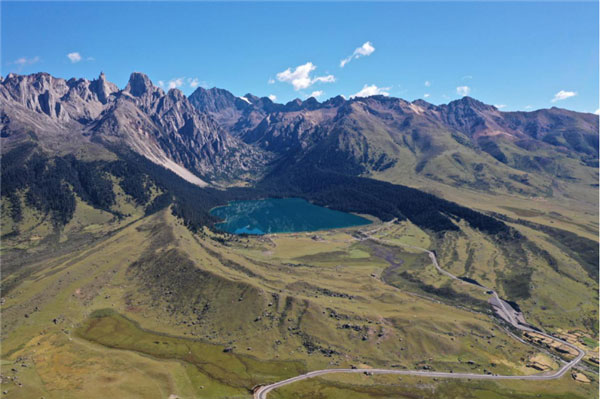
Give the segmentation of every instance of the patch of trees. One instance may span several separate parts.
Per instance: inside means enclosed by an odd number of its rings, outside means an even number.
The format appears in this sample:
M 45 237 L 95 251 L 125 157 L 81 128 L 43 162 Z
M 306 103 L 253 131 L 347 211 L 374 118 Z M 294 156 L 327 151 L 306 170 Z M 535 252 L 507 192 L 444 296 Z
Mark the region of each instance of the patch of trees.
M 78 160 L 73 155 L 68 155 L 64 157 L 54 158 L 54 165 L 49 166 L 48 170 L 58 178 L 61 178 L 72 187 L 73 191 L 83 200 L 95 207 L 103 210 L 110 211 L 110 207 L 115 203 L 115 196 L 112 183 L 103 170 L 104 162 L 85 162 Z
M 35 154 L 27 164 L 27 168 L 23 171 L 29 180 L 28 189 L 25 196 L 27 204 L 35 208 L 45 214 L 51 214 L 53 221 L 58 225 L 64 225 L 71 219 L 76 207 L 76 200 L 71 190 L 52 166 L 47 164 L 47 159 Z
M 64 225 L 72 218 L 76 204 L 74 193 L 93 206 L 102 209 L 107 209 L 114 203 L 115 198 L 111 183 L 95 163 L 88 163 L 79 161 L 72 156 L 60 157 L 51 159 L 35 150 L 34 146 L 28 144 L 12 150 L 2 157 L 2 197 L 7 198 L 11 203 L 14 219 L 18 221 L 22 217 L 20 207 L 19 192 L 25 193 L 25 200 L 26 204 L 45 214 L 49 214 L 56 225 Z
M 395 218 L 402 220 L 408 219 L 419 227 L 438 232 L 458 230 L 458 226 L 452 222 L 452 218 L 464 219 L 473 227 L 489 234 L 509 233 L 509 228 L 499 220 L 419 190 L 403 186 L 361 177 L 349 176 L 309 167 L 305 168 L 289 168 L 283 173 L 272 174 L 257 186 L 264 191 L 281 196 L 296 196 L 304 198 L 317 204 L 348 212 L 369 214 L 386 221 Z
M 202 188 L 189 183 L 175 174 L 136 154 L 129 153 L 123 154 L 120 160 L 87 162 L 79 160 L 71 155 L 50 158 L 44 154 L 33 144 L 25 144 L 2 155 L 1 196 L 10 202 L 13 220 L 18 221 L 22 218 L 19 195 L 24 192 L 26 204 L 51 217 L 56 226 L 63 226 L 70 221 L 74 213 L 76 205 L 75 194 L 94 207 L 118 214 L 110 209 L 117 201 L 110 175 L 115 176 L 121 189 L 139 205 L 146 205 L 144 213 L 149 214 L 165 208 L 173 203 L 172 211 L 175 216 L 180 217 L 191 230 L 197 230 L 202 226 L 212 226 L 218 219 L 209 214 L 210 209 L 231 200 L 260 198 L 261 194 L 255 190 L 242 188 L 226 190 L 219 190 L 212 188 Z M 152 184 L 162 192 L 149 203 Z
M 22 218 L 21 203 L 16 191 L 24 189 L 27 186 L 28 178 L 27 174 L 22 171 L 20 166 L 24 164 L 35 148 L 35 144 L 31 143 L 26 143 L 18 148 L 8 152 L 2 156 L 0 160 L 1 170 L 1 177 L 0 192 L 2 197 L 11 203 L 11 216 L 14 221 L 19 222 Z
M 221 190 L 213 188 L 203 188 L 188 182 L 171 171 L 160 166 L 135 153 L 121 153 L 121 162 L 127 165 L 119 167 L 133 169 L 140 176 L 148 176 L 153 182 L 165 195 L 157 197 L 146 209 L 146 213 L 152 213 L 167 206 L 172 202 L 172 213 L 183 220 L 184 224 L 192 231 L 197 231 L 203 226 L 212 227 L 219 219 L 210 214 L 210 209 L 233 200 L 256 199 L 261 197 L 261 193 L 257 190 L 250 188 L 233 188 L 226 190 Z
M 507 296 L 514 300 L 524 300 L 531 297 L 531 293 L 530 286 L 533 269 L 528 267 L 518 270 L 514 270 L 507 274 L 500 274 L 500 281 Z
M 128 162 L 119 160 L 107 164 L 104 169 L 114 176 L 119 178 L 119 185 L 125 194 L 131 196 L 138 205 L 146 204 L 150 199 L 150 192 L 148 188 L 147 179 L 141 168 L 133 162 Z
M 79 160 L 72 155 L 50 158 L 36 148 L 35 144 L 25 144 L 10 151 L 2 156 L 2 182 L 1 191 L 2 197 L 10 201 L 13 220 L 20 221 L 22 217 L 19 194 L 24 192 L 26 204 L 41 212 L 50 216 L 56 226 L 64 225 L 71 220 L 76 206 L 76 195 L 92 206 L 120 216 L 110 209 L 117 201 L 110 175 L 117 177 L 120 185 L 125 193 L 131 196 L 137 204 L 145 204 L 151 196 L 146 185 L 147 177 L 135 164 L 119 161 L 99 161 L 87 162 Z M 153 208 L 164 204 L 165 196 L 152 203 Z
M 522 219 L 515 219 L 499 214 L 495 214 L 496 217 L 505 221 L 523 225 L 545 233 L 551 238 L 551 242 L 564 251 L 577 261 L 583 268 L 591 279 L 597 281 L 599 276 L 600 246 L 598 242 L 578 235 L 569 231 L 537 223 Z M 543 257 L 554 270 L 560 273 L 561 272 L 558 268 L 557 261 L 545 251 L 538 249 L 535 253 Z
M 487 302 L 473 297 L 466 293 L 459 292 L 452 288 L 450 284 L 445 284 L 440 287 L 436 287 L 425 283 L 405 270 L 398 275 L 403 279 L 411 283 L 411 284 L 427 294 L 433 295 L 443 300 L 447 300 L 483 311 L 489 309 Z
M 490 234 L 508 234 L 510 230 L 504 223 L 496 219 L 416 189 L 366 178 L 351 176 L 310 167 L 275 168 L 273 172 L 254 187 L 240 187 L 224 190 L 200 187 L 188 182 L 174 173 L 134 153 L 121 153 L 118 161 L 104 161 L 84 162 L 71 156 L 48 158 L 30 147 L 14 149 L 2 157 L 2 196 L 9 199 L 14 197 L 19 190 L 27 189 L 27 203 L 43 212 L 50 213 L 57 224 L 66 224 L 72 216 L 75 208 L 74 193 L 94 207 L 107 210 L 115 203 L 115 196 L 110 175 L 114 176 L 125 193 L 133 198 L 138 205 L 146 205 L 146 215 L 172 205 L 172 213 L 183 220 L 186 226 L 195 232 L 203 226 L 212 227 L 219 220 L 209 213 L 212 208 L 234 200 L 246 200 L 270 197 L 300 197 L 319 205 L 347 212 L 369 214 L 386 221 L 396 218 L 400 220 L 407 219 L 422 228 L 440 232 L 459 229 L 452 219 L 464 219 L 473 227 Z M 151 185 L 158 188 L 162 193 L 149 203 Z M 13 211 L 18 213 L 18 206 L 13 206 Z
M 172 202 L 172 195 L 169 193 L 164 193 L 155 197 L 153 201 L 145 208 L 145 216 L 150 215 L 168 207 Z

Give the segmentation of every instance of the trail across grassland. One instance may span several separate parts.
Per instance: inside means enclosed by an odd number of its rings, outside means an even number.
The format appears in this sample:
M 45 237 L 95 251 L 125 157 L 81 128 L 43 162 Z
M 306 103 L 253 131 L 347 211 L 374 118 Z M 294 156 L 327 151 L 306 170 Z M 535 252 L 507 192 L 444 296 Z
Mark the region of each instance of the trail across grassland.
M 555 371 L 549 374 L 528 375 L 524 376 L 518 375 L 503 375 L 443 372 L 387 369 L 325 369 L 313 371 L 271 384 L 258 387 L 254 393 L 254 399 L 266 399 L 269 392 L 280 387 L 296 382 L 327 374 L 350 373 L 363 373 L 414 376 L 432 378 L 474 379 L 483 380 L 550 380 L 560 378 L 583 358 L 585 354 L 583 350 L 574 345 L 533 328 L 521 322 L 515 315 L 514 309 L 499 297 L 496 291 L 487 287 L 463 280 L 440 267 L 435 253 L 426 249 L 409 245 L 393 243 L 385 240 L 375 238 L 371 235 L 392 222 L 388 222 L 380 227 L 369 232 L 362 237 L 357 239 L 362 241 L 368 239 L 388 245 L 396 245 L 414 249 L 428 253 L 431 260 L 438 272 L 450 278 L 486 291 L 491 297 L 491 302 L 495 304 L 496 310 L 499 315 L 515 328 L 523 331 L 536 333 L 566 346 L 578 352 L 578 356 Z

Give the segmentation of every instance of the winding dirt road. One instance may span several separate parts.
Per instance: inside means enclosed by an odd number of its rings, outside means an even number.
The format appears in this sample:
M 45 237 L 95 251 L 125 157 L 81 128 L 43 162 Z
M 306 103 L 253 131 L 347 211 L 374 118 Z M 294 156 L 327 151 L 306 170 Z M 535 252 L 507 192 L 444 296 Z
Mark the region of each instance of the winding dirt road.
M 316 370 L 268 385 L 258 387 L 254 393 L 254 399 L 266 399 L 269 392 L 280 387 L 303 380 L 327 374 L 346 373 L 362 373 L 415 376 L 430 378 L 476 379 L 483 380 L 550 380 L 560 378 L 584 357 L 585 352 L 576 346 L 565 341 L 547 334 L 526 324 L 519 313 L 506 302 L 500 298 L 495 290 L 475 283 L 463 280 L 443 269 L 439 265 L 435 253 L 426 249 L 409 245 L 394 243 L 372 237 L 372 233 L 380 230 L 380 228 L 368 232 L 360 241 L 370 239 L 384 244 L 402 246 L 422 251 L 427 253 L 438 272 L 450 278 L 486 291 L 491 296 L 490 300 L 499 316 L 517 329 L 538 334 L 564 345 L 578 352 L 578 356 L 552 373 L 531 375 L 505 375 L 483 374 L 441 372 L 431 371 L 404 370 L 386 369 L 328 369 Z

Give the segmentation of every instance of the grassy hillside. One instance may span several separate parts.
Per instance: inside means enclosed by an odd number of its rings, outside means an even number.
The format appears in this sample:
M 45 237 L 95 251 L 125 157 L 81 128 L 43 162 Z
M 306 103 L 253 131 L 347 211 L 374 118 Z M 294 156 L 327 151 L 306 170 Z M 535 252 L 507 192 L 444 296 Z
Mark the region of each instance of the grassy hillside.
M 545 354 L 508 336 L 488 312 L 452 301 L 408 280 L 387 281 L 386 273 L 397 265 L 426 284 L 437 287 L 449 284 L 434 274 L 428 261 L 416 252 L 394 244 L 433 246 L 436 239 L 410 223 L 380 225 L 375 236 L 391 241 L 384 247 L 370 240 L 357 241 L 354 229 L 257 237 L 232 237 L 213 233 L 193 234 L 167 210 L 147 217 L 133 217 L 128 223 L 103 223 L 103 231 L 91 225 L 81 228 L 74 219 L 59 247 L 72 249 L 68 252 L 56 252 L 57 243 L 34 247 L 26 267 L 9 268 L 3 275 L 2 332 L 2 376 L 10 376 L 5 397 L 105 397 L 106 393 L 124 397 L 167 397 L 172 394 L 185 398 L 249 396 L 249 390 L 256 384 L 279 380 L 311 369 L 355 365 L 409 368 L 431 367 L 436 370 L 490 370 L 496 373 L 535 373 L 522 360 Z M 588 397 L 579 385 L 568 384 L 565 390 Z M 20 250 L 3 241 L 3 252 L 8 255 Z M 477 292 L 463 292 L 460 285 L 451 285 L 456 292 L 477 298 Z M 81 201 L 75 213 L 89 211 Z M 359 393 L 363 388 L 349 388 Z
M 473 209 L 488 213 L 493 212 L 527 220 L 570 231 L 587 238 L 597 240 L 598 232 L 598 173 L 597 168 L 572 165 L 574 173 L 582 176 L 574 179 L 547 179 L 542 183 L 546 188 L 546 194 L 525 191 L 501 190 L 483 187 L 474 187 L 450 181 L 435 181 L 423 176 L 406 173 L 408 169 L 401 166 L 384 171 L 372 173 L 370 177 L 397 184 L 402 184 L 422 190 Z M 451 170 L 450 158 L 441 156 L 431 161 L 433 170 Z M 492 175 L 483 173 L 489 181 L 498 181 Z M 500 162 L 492 161 L 487 166 L 492 167 Z
M 357 366 L 507 374 L 531 374 L 539 371 L 529 365 L 536 361 L 557 366 L 558 353 L 517 341 L 491 313 L 486 294 L 440 275 L 420 248 L 435 250 L 442 266 L 456 275 L 494 287 L 504 298 L 517 302 L 530 322 L 553 333 L 576 334 L 575 342 L 590 352 L 580 370 L 593 381 L 587 386 L 567 380 L 556 388 L 586 398 L 597 384 L 597 367 L 588 358 L 597 353 L 598 287 L 596 269 L 597 248 L 589 215 L 553 211 L 563 205 L 525 208 L 525 203 L 485 202 L 465 194 L 462 206 L 410 188 L 364 178 L 296 170 L 286 182 L 276 173 L 257 188 L 203 189 L 189 184 L 164 169 L 131 155 L 112 161 L 85 161 L 69 156 L 49 158 L 32 146 L 11 163 L 3 156 L 2 229 L 2 341 L 0 369 L 7 393 L 1 397 L 51 398 L 90 397 L 163 397 L 202 398 L 249 397 L 254 385 L 276 381 L 314 369 Z M 224 234 L 209 228 L 215 220 L 207 210 L 231 199 L 257 198 L 270 195 L 299 195 L 321 204 L 368 215 L 375 223 L 366 227 L 317 232 L 248 237 Z M 355 385 L 323 379 L 316 389 L 333 396 L 375 394 L 369 383 Z M 471 385 L 467 382 L 429 383 L 458 395 Z M 510 385 L 481 384 L 476 389 L 512 396 Z M 399 395 L 393 381 L 384 380 L 376 389 L 377 395 Z M 301 383 L 297 394 L 307 397 L 315 393 Z M 409 382 L 415 395 L 425 395 L 420 383 Z M 276 395 L 294 397 L 288 386 Z
M 439 380 L 410 377 L 369 376 L 361 375 L 344 376 L 343 375 L 321 377 L 296 383 L 276 390 L 272 393 L 274 399 L 286 399 L 290 398 L 305 399 L 364 399 L 368 398 L 387 399 L 451 399 L 455 398 L 474 399 L 527 399 L 531 398 L 554 399 L 565 398 L 580 399 L 593 397 L 596 387 L 589 385 L 577 384 L 569 375 L 556 381 L 533 382 L 529 381 L 501 382 L 462 381 L 452 380 Z

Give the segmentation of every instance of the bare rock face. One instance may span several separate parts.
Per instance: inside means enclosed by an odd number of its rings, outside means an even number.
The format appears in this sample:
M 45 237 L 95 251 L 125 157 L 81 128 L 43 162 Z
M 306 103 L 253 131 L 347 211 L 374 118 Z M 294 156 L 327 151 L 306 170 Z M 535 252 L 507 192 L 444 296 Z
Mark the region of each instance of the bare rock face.
M 90 82 L 89 88 L 92 92 L 96 94 L 98 99 L 101 103 L 106 104 L 109 100 L 110 96 L 118 91 L 118 87 L 114 84 L 107 81 L 104 73 L 102 72 L 99 76 L 99 78 Z
M 198 110 L 209 115 L 219 123 L 219 125 L 235 136 L 241 136 L 246 132 L 254 128 L 264 119 L 267 114 L 283 110 L 284 106 L 280 104 L 275 103 L 266 97 L 258 97 L 249 93 L 239 97 L 235 96 L 227 90 L 217 88 L 205 89 L 199 86 L 189 97 L 190 103 Z
M 127 92 L 136 97 L 141 97 L 145 95 L 153 92 L 155 88 L 149 78 L 144 74 L 137 72 L 131 73 L 131 75 L 127 86 L 124 91 Z
M 155 87 L 146 75 L 139 73 L 133 73 L 125 89 L 117 95 L 117 98 L 105 112 L 105 115 L 93 129 L 93 133 L 101 140 L 111 136 L 120 138 L 130 147 L 152 159 L 168 159 L 192 172 L 203 179 L 214 181 L 240 178 L 247 173 L 258 171 L 266 160 L 264 152 L 256 149 L 229 135 L 208 115 L 197 110 L 179 89 L 172 89 L 165 93 L 162 89 Z
M 121 91 L 102 74 L 96 80 L 72 79 L 67 81 L 42 73 L 24 76 L 11 74 L 0 83 L 0 121 L 4 139 L 16 140 L 23 139 L 31 132 L 51 150 L 71 151 L 72 143 L 102 143 L 120 151 L 132 150 L 172 170 L 193 183 L 202 185 L 209 181 L 225 181 L 246 177 L 249 173 L 260 170 L 266 158 L 264 151 L 255 149 L 228 134 L 208 115 L 197 110 L 179 90 L 173 89 L 167 93 L 155 86 L 146 75 L 136 72 L 131 75 L 126 87 Z
M 61 115 L 64 120 L 67 116 L 61 109 L 59 100 L 68 93 L 69 87 L 63 79 L 57 79 L 48 74 L 43 73 L 39 73 L 34 75 L 24 76 L 9 74 L 6 79 L 2 82 L 2 90 L 0 90 L 0 95 L 4 101 L 13 101 L 32 111 L 45 114 L 50 117 L 59 119 Z
M 14 102 L 34 112 L 42 113 L 55 120 L 62 121 L 74 121 L 86 123 L 97 117 L 102 110 L 103 106 L 118 89 L 115 85 L 106 81 L 103 74 L 96 80 L 90 81 L 83 79 L 71 79 L 67 81 L 57 78 L 45 73 L 39 73 L 31 75 L 19 75 L 11 74 L 3 81 L 0 90 L 0 97 L 8 102 Z

